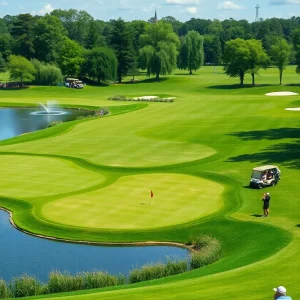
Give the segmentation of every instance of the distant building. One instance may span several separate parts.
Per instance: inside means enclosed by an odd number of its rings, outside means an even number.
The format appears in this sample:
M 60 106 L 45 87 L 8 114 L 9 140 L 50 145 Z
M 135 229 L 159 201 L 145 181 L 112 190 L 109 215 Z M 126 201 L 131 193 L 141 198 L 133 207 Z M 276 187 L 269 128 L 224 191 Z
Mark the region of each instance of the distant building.
M 155 9 L 155 13 L 154 17 L 151 17 L 148 21 L 148 22 L 153 23 L 157 23 L 159 21 L 157 17 L 157 12 Z

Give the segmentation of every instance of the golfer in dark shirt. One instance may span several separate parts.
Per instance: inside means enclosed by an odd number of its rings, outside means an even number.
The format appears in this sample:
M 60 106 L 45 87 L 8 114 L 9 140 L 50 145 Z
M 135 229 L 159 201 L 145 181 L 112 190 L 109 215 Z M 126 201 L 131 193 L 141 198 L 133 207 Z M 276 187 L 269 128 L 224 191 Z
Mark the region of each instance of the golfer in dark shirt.
M 262 200 L 264 203 L 263 202 L 263 207 L 264 215 L 261 217 L 267 217 L 269 214 L 269 209 L 270 195 L 269 193 L 265 193 L 262 199 Z

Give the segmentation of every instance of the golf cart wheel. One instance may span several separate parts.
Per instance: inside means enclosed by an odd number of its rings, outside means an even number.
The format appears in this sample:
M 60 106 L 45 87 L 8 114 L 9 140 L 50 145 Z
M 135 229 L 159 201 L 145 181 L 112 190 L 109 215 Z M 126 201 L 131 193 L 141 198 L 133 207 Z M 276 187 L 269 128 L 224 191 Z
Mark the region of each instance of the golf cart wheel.
M 275 186 L 276 185 L 276 181 L 272 181 L 271 184 L 271 186 Z
M 263 187 L 262 183 L 261 185 L 260 183 L 258 186 L 258 189 L 262 189 Z

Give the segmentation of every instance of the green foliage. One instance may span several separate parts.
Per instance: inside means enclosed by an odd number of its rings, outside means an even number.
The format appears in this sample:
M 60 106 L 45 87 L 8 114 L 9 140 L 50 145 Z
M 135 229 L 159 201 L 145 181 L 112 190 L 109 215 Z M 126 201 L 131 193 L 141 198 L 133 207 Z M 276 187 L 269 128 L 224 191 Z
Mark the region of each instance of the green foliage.
M 35 68 L 35 79 L 34 83 L 38 85 L 56 85 L 59 83 L 63 82 L 63 77 L 60 69 L 56 66 L 51 64 L 47 64 L 39 61 L 36 59 L 32 59 L 31 62 Z
M 0 33 L 0 52 L 5 60 L 7 59 L 9 55 L 11 55 L 12 50 L 13 40 L 10 34 L 6 33 Z
M 5 60 L 3 58 L 1 52 L 0 54 L 0 73 L 2 73 L 6 71 L 6 67 Z
M 16 18 L 13 23 L 13 26 L 11 30 L 11 34 L 15 41 L 14 46 L 14 53 L 16 53 L 29 59 L 33 58 L 35 53 L 34 42 L 34 28 L 36 20 L 31 14 L 21 14 L 16 17 Z
M 4 280 L 0 279 L 0 299 L 7 298 L 9 298 L 11 295 L 10 290 L 9 288 Z
M 115 52 L 117 59 L 118 63 L 117 74 L 118 81 L 121 82 L 123 76 L 127 75 L 128 71 L 132 69 L 135 63 L 136 59 L 133 43 L 132 33 L 127 25 L 123 19 L 119 18 L 119 19 L 110 21 L 112 26 L 110 34 L 109 43 Z
M 59 53 L 58 63 L 60 67 L 63 74 L 63 75 L 72 76 L 77 76 L 80 72 L 82 64 L 84 61 L 83 54 L 83 50 L 81 46 L 74 41 L 69 39 L 70 38 L 65 38 Z
M 214 65 L 218 65 L 222 63 L 222 47 L 221 42 L 219 37 L 214 35 L 205 35 L 204 38 L 204 43 L 203 48 L 204 46 L 205 59 L 205 63 L 213 64 Z
M 23 297 L 30 296 L 39 295 L 41 287 L 40 283 L 36 280 L 36 278 L 29 276 L 25 274 L 19 278 L 14 278 L 10 284 L 10 289 L 13 296 L 14 297 Z
M 156 75 L 156 78 L 159 78 L 159 75 L 163 75 L 170 74 L 176 68 L 177 64 L 177 48 L 179 45 L 179 41 L 178 36 L 174 33 L 171 25 L 167 23 L 161 22 L 153 24 L 149 24 L 146 29 L 145 34 L 141 35 L 141 44 L 143 47 L 140 51 L 140 67 L 147 70 L 148 75 Z
M 34 77 L 35 72 L 35 68 L 34 67 L 30 61 L 24 57 L 20 56 L 11 55 L 9 58 L 9 61 L 7 65 L 7 69 L 10 73 L 10 79 L 13 80 L 18 80 L 22 83 L 25 81 L 30 81 L 34 80 L 35 76 Z
M 181 46 L 179 57 L 179 68 L 184 69 L 188 69 L 190 74 L 192 74 L 192 71 L 198 69 L 202 66 L 204 62 L 203 39 L 203 38 L 198 32 L 194 31 L 189 31 L 182 43 Z
M 82 71 L 81 69 L 82 74 L 87 76 L 93 79 L 97 78 L 98 84 L 100 81 L 115 80 L 117 75 L 117 61 L 116 57 L 114 53 L 111 49 L 102 47 L 103 48 L 96 48 L 86 51 L 85 56 L 85 60 L 82 66 Z
M 223 58 L 225 65 L 224 69 L 226 74 L 232 77 L 240 77 L 240 84 L 242 85 L 244 81 L 245 73 L 249 70 L 250 66 L 250 61 L 251 55 L 250 50 L 247 45 L 246 41 L 238 38 L 238 39 L 228 41 L 225 45 L 224 55 Z
M 271 50 L 270 52 L 272 61 L 274 62 L 277 67 L 279 71 L 280 81 L 280 86 L 282 83 L 282 77 L 283 71 L 290 61 L 290 57 L 292 48 L 292 46 L 288 44 L 286 40 L 282 38 L 279 38 L 274 45 L 271 46 Z
M 192 253 L 190 260 L 190 265 L 191 269 L 196 269 L 213 263 L 217 261 L 221 258 L 222 254 L 222 250 L 220 242 L 216 239 L 205 235 L 203 236 L 198 236 L 194 239 L 192 241 L 193 246 L 196 251 L 197 249 L 197 252 Z

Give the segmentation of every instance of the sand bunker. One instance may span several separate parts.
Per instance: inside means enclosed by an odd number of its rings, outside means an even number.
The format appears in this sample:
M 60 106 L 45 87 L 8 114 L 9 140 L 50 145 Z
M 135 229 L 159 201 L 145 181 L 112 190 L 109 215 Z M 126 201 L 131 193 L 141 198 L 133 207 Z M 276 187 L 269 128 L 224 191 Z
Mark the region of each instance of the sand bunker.
M 291 92 L 285 91 L 281 92 L 273 92 L 265 94 L 267 96 L 291 96 L 298 95 L 298 93 Z
M 296 107 L 298 108 L 285 108 L 285 110 L 292 111 L 300 111 L 300 107 Z
M 159 98 L 156 96 L 141 96 L 143 97 L 138 97 L 132 98 L 135 100 L 154 100 Z

